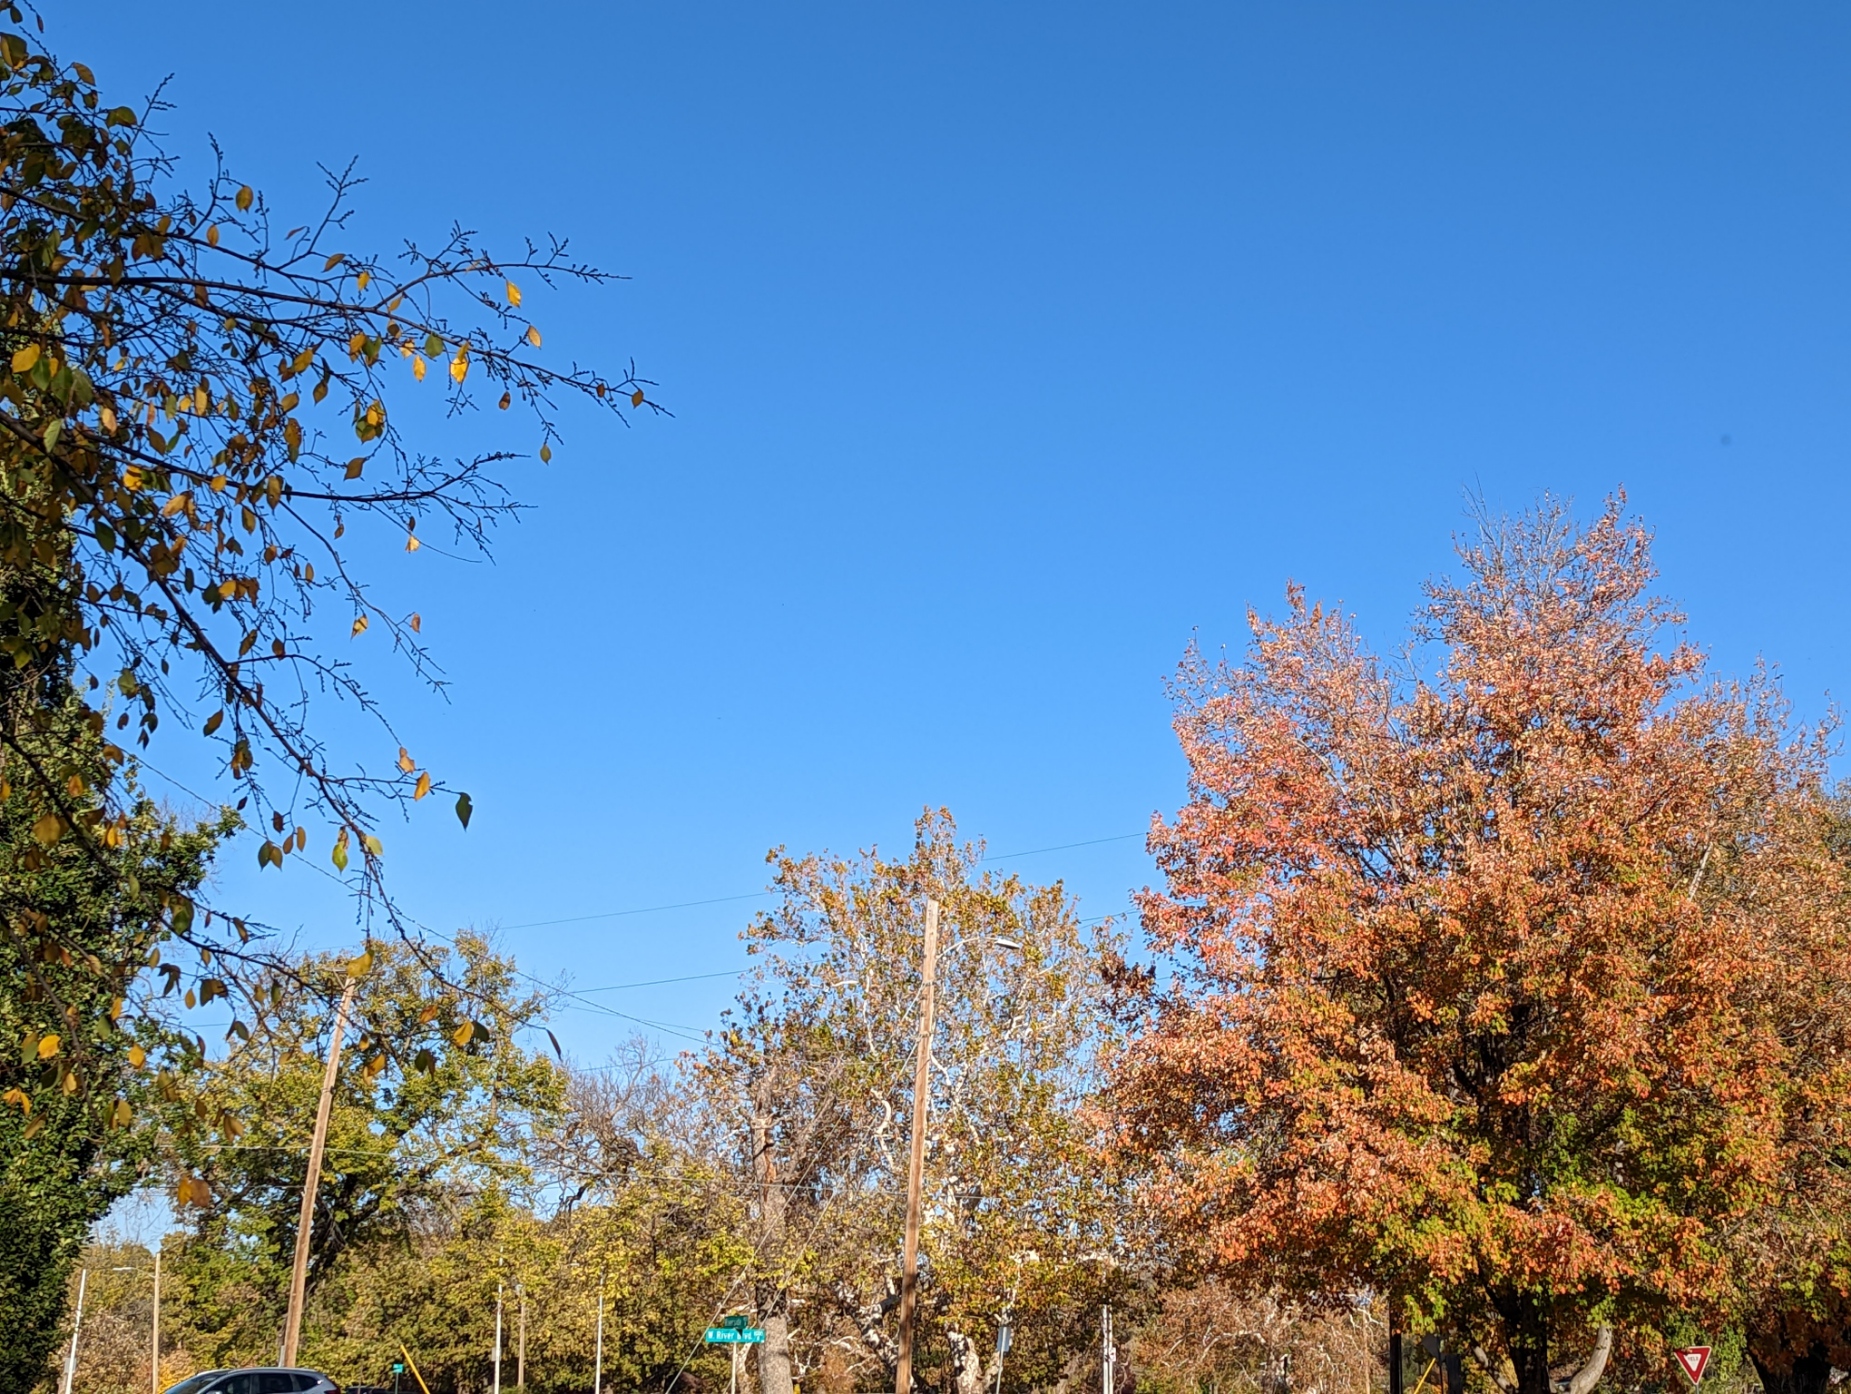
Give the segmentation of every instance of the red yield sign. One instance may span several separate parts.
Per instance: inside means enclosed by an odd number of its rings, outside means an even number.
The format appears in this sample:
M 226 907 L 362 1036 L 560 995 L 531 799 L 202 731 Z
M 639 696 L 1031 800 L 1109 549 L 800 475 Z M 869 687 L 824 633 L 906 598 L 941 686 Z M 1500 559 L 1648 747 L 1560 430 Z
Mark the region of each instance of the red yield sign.
M 1674 1349 L 1673 1354 L 1694 1387 L 1699 1383 L 1707 1367 L 1712 1348 L 1708 1346 L 1694 1346 L 1688 1348 Z

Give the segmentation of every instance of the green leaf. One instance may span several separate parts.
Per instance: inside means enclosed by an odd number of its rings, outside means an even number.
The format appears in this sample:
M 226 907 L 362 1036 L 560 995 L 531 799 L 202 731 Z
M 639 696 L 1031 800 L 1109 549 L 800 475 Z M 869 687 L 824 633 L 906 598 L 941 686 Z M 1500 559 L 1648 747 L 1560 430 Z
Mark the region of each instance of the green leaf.
M 139 123 L 135 112 L 127 106 L 120 106 L 109 111 L 106 118 L 106 126 L 111 127 L 121 126 L 134 127 Z
M 458 795 L 455 807 L 456 814 L 465 831 L 469 825 L 473 811 L 472 800 L 467 792 L 463 792 Z

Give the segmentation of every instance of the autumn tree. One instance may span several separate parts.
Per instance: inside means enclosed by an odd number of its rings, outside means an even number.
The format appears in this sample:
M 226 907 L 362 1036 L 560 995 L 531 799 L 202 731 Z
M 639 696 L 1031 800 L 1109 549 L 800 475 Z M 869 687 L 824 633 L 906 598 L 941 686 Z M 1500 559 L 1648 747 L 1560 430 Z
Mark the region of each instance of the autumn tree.
M 1146 931 L 1174 975 L 1133 984 L 1134 1037 L 1115 1064 L 1121 1145 L 1159 1169 L 1161 1208 L 1227 1283 L 1317 1304 L 1385 1293 L 1406 1330 L 1445 1330 L 1501 1389 L 1544 1394 L 1565 1356 L 1573 1394 L 1593 1386 L 1618 1330 L 1622 1357 L 1662 1359 L 1662 1336 L 1676 1324 L 1720 1326 L 1734 1315 L 1741 1287 L 1729 1237 L 1777 1195 L 1795 1044 L 1776 1007 L 1780 946 L 1806 934 L 1781 920 L 1814 914 L 1821 861 L 1793 853 L 1787 837 L 1819 795 L 1824 755 L 1818 740 L 1795 736 L 1769 682 L 1713 684 L 1670 607 L 1653 596 L 1648 534 L 1614 502 L 1585 530 L 1553 501 L 1515 522 L 1488 519 L 1460 548 L 1463 578 L 1433 582 L 1404 659 L 1378 659 L 1345 617 L 1290 591 L 1284 619 L 1255 618 L 1245 660 L 1215 664 L 1192 652 L 1177 684 L 1176 727 L 1190 771 L 1189 801 L 1150 837 L 1167 886 L 1143 898 Z M 1746 888 L 1779 871 L 1778 898 Z
M 1832 796 L 1782 809 L 1750 859 L 1725 849 L 1712 858 L 1710 872 L 1738 901 L 1754 903 L 1772 951 L 1764 956 L 1765 977 L 1756 990 L 1781 1036 L 1783 1072 L 1776 1195 L 1737 1227 L 1729 1246 L 1740 1270 L 1742 1327 L 1748 1356 L 1767 1394 L 1825 1394 L 1834 1367 L 1851 1368 L 1851 799 L 1842 788 Z
M 768 1334 L 756 1360 L 762 1394 L 787 1394 L 798 1380 L 848 1386 L 866 1368 L 891 1378 L 921 972 L 921 927 L 928 897 L 943 905 L 922 1244 L 927 1266 L 918 1377 L 962 1394 L 984 1388 L 998 1323 L 1013 1316 L 1012 1378 L 1034 1385 L 1057 1375 L 1072 1347 L 1076 1313 L 1124 1282 L 1118 1198 L 1090 1149 L 1084 1107 L 1107 1022 L 1101 1010 L 1100 962 L 1115 941 L 1108 927 L 1087 930 L 1064 891 L 982 868 L 982 847 L 960 844 L 948 814 L 923 815 L 909 856 L 899 859 L 774 856 L 779 906 L 754 922 L 745 937 L 758 971 L 699 1068 L 713 1106 L 729 1119 L 742 1170 L 757 1192 L 752 1308 Z
M 40 842 L 73 842 L 103 870 L 135 813 L 106 780 L 79 790 L 79 773 L 41 739 L 67 708 L 53 688 L 71 682 L 107 765 L 161 732 L 190 731 L 231 782 L 248 825 L 262 830 L 259 865 L 280 867 L 314 848 L 394 930 L 405 930 L 383 894 L 379 817 L 443 787 L 394 734 L 339 645 L 370 634 L 436 682 L 417 614 L 385 610 L 367 583 L 379 540 L 414 553 L 430 540 L 477 548 L 514 506 L 495 473 L 526 450 L 550 458 L 561 404 L 572 398 L 618 413 L 646 407 L 640 380 L 547 361 L 521 289 L 608 279 L 554 242 L 497 255 L 466 229 L 380 255 L 347 241 L 352 173 L 335 174 L 325 207 L 284 218 L 221 161 L 191 188 L 146 127 L 155 106 L 106 100 L 90 68 L 52 54 L 16 5 L 0 5 L 0 779 L 27 805 Z M 167 967 L 186 968 L 191 990 L 225 999 L 240 1022 L 291 964 L 257 945 L 236 907 L 206 906 L 189 890 L 162 905 Z M 511 431 L 476 417 L 474 453 L 448 460 L 405 430 L 417 394 L 440 394 L 421 419 L 488 408 L 525 422 Z M 78 953 L 70 926 L 32 899 L 14 897 L 0 913 L 27 959 Z M 329 701 L 377 718 L 368 748 L 336 748 L 326 738 Z M 69 1032 L 68 1071 L 85 1072 L 89 1027 Z M 110 997 L 74 989 L 63 1005 Z M 470 799 L 451 789 L 465 827 Z

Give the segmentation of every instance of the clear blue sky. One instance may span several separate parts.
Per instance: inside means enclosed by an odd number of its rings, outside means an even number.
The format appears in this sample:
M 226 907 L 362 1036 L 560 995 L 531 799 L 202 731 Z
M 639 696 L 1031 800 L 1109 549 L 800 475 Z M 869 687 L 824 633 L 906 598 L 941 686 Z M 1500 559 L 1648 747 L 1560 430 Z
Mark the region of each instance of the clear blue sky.
M 1801 711 L 1817 716 L 1847 684 L 1845 526 L 1851 447 L 1851 9 L 1819 4 L 716 5 L 385 3 L 135 5 L 72 0 L 51 7 L 56 41 L 125 98 L 171 74 L 175 146 L 196 153 L 207 131 L 275 204 L 308 208 L 319 162 L 362 156 L 361 244 L 465 221 L 506 245 L 521 231 L 557 231 L 628 284 L 543 301 L 549 352 L 636 361 L 677 414 L 627 431 L 575 418 L 558 459 L 513 473 L 533 510 L 484 568 L 382 551 L 377 564 L 418 606 L 456 685 L 449 706 L 416 695 L 371 653 L 415 754 L 476 798 L 466 836 L 442 808 L 385 832 L 399 890 L 433 926 L 497 925 L 527 967 L 589 988 L 736 968 L 749 901 L 527 929 L 528 923 L 755 892 L 766 847 L 903 847 L 917 809 L 941 802 L 1000 853 L 1134 834 L 1183 795 L 1162 685 L 1188 639 L 1239 644 L 1247 605 L 1274 606 L 1288 577 L 1348 606 L 1384 646 L 1398 639 L 1423 577 L 1445 568 L 1467 488 L 1513 509 L 1551 488 L 1591 509 L 1618 484 L 1657 529 L 1665 581 L 1724 671 L 1777 662 Z M 1019 860 L 1022 872 L 1066 879 L 1092 915 L 1119 909 L 1149 868 L 1136 837 Z M 326 943 L 348 933 L 348 910 L 302 873 L 257 875 L 239 847 L 222 888 Z M 732 988 L 724 978 L 600 995 L 618 1010 L 689 1027 L 710 1024 Z M 594 1057 L 627 1023 L 573 1011 L 560 1034 Z

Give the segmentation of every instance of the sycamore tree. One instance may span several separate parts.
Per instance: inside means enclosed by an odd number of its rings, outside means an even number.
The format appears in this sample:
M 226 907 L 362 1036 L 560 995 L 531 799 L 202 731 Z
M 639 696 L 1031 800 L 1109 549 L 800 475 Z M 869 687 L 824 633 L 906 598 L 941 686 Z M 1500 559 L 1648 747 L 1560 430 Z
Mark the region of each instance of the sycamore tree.
M 1254 619 L 1246 659 L 1214 665 L 1192 653 L 1181 674 L 1176 727 L 1190 770 L 1190 799 L 1150 840 L 1168 884 L 1144 898 L 1145 927 L 1174 975 L 1132 984 L 1133 1033 L 1114 1070 L 1121 1145 L 1159 1170 L 1156 1194 L 1176 1233 L 1231 1285 L 1327 1305 L 1383 1293 L 1404 1330 L 1446 1332 L 1505 1390 L 1550 1394 L 1552 1370 L 1586 1394 L 1615 1347 L 1637 1376 L 1661 1372 L 1665 1340 L 1718 1329 L 1739 1315 L 1744 1276 L 1739 1238 L 1783 1197 L 1781 1145 L 1800 1109 L 1790 947 L 1814 944 L 1813 974 L 1842 972 L 1822 908 L 1843 876 L 1804 846 L 1825 767 L 1821 741 L 1794 731 L 1768 683 L 1715 684 L 1667 604 L 1653 597 L 1648 535 L 1615 501 L 1585 529 L 1553 502 L 1514 522 L 1489 520 L 1461 547 L 1462 579 L 1434 582 L 1405 660 L 1378 659 L 1346 619 L 1291 592 L 1283 619 Z M 1840 1083 L 1825 1063 L 1810 1072 L 1814 1101 L 1833 1099 Z M 1834 1144 L 1823 1120 L 1809 1146 Z
M 1110 925 L 1086 928 L 1060 885 L 1037 887 L 983 867 L 981 846 L 960 844 L 948 814 L 927 813 L 905 859 L 774 856 L 779 906 L 751 924 L 745 941 L 761 967 L 698 1069 L 712 1108 L 727 1122 L 741 1174 L 754 1190 L 752 1286 L 741 1297 L 768 1333 L 755 1362 L 763 1394 L 788 1394 L 797 1382 L 853 1389 L 892 1375 L 921 973 L 921 929 L 928 897 L 943 907 L 930 1080 L 918 1379 L 964 1394 L 985 1388 L 998 1325 L 1014 1320 L 1009 1378 L 1031 1385 L 1056 1381 L 1099 1297 L 1127 1286 L 1124 1219 L 1111 1177 L 1092 1151 L 1087 1110 L 1095 1055 L 1108 1035 L 1100 969 L 1117 941 Z
M 514 506 L 497 472 L 526 452 L 550 459 L 561 407 L 574 398 L 617 414 L 650 409 L 640 379 L 548 359 L 522 290 L 607 280 L 554 241 L 496 253 L 465 228 L 382 252 L 352 244 L 346 229 L 355 178 L 336 174 L 323 207 L 285 215 L 220 161 L 189 184 L 146 127 L 158 104 L 107 97 L 89 67 L 53 54 L 17 4 L 0 4 L 0 785 L 30 813 L 25 826 L 42 848 L 74 847 L 107 875 L 137 815 L 123 788 L 46 745 L 45 733 L 68 712 L 46 689 L 69 677 L 106 771 L 156 735 L 178 732 L 219 765 L 267 868 L 312 855 L 346 879 L 362 900 L 367 928 L 405 929 L 383 892 L 380 815 L 443 789 L 439 774 L 421 766 L 370 698 L 351 657 L 383 643 L 436 682 L 417 612 L 388 608 L 369 585 L 384 546 L 416 553 L 430 541 L 477 549 Z M 257 943 L 238 911 L 176 886 L 159 907 L 168 986 L 229 1005 L 237 1032 L 293 965 Z M 0 905 L 0 917 L 26 959 L 88 962 L 70 925 L 23 887 Z M 443 458 L 405 423 L 471 414 L 472 454 Z M 331 702 L 376 719 L 369 740 L 337 748 L 326 738 Z M 109 996 L 72 987 L 61 1001 L 93 1014 L 64 1040 L 87 1042 Z M 362 1055 L 397 1049 L 379 1022 L 361 1022 Z M 58 1058 L 77 1085 L 95 1064 L 76 1048 Z M 468 826 L 469 796 L 450 789 L 458 818 Z

